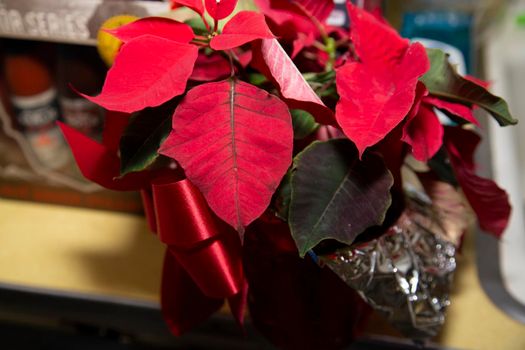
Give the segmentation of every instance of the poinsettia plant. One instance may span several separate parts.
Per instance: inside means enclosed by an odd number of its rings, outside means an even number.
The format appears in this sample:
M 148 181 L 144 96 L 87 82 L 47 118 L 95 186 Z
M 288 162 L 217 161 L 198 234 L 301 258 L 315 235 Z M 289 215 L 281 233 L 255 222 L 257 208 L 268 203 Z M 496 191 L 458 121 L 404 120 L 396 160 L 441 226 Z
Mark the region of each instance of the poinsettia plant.
M 190 184 L 194 195 L 203 197 L 213 219 L 220 226 L 225 223 L 237 232 L 240 246 L 248 229 L 258 220 L 276 220 L 287 224 L 300 256 L 335 245 L 349 245 L 390 224 L 403 205 L 401 167 L 410 157 L 428 165 L 427 171 L 463 190 L 483 229 L 500 237 L 511 213 L 506 193 L 490 180 L 476 175 L 473 154 L 480 140 L 475 130 L 479 124 L 472 111 L 483 108 L 502 125 L 516 124 L 503 100 L 489 92 L 483 82 L 459 75 L 443 51 L 426 48 L 401 37 L 377 12 L 369 13 L 348 2 L 349 30 L 333 27 L 325 23 L 335 4 L 330 0 L 255 0 L 256 11 L 236 11 L 237 0 L 172 0 L 172 8 L 187 7 L 197 14 L 185 24 L 169 18 L 151 17 L 138 20 L 108 32 L 123 42 L 99 96 L 83 96 L 109 110 L 104 141 L 100 145 L 62 124 L 62 129 L 85 176 L 106 187 L 118 190 L 144 189 L 169 172 Z M 159 211 L 171 210 L 176 213 L 189 197 L 181 200 L 161 202 L 153 212 L 161 231 L 164 219 Z M 448 119 L 444 123 L 435 113 L 441 110 Z M 196 218 L 192 229 L 200 230 L 200 220 Z M 186 231 L 178 230 L 179 240 Z

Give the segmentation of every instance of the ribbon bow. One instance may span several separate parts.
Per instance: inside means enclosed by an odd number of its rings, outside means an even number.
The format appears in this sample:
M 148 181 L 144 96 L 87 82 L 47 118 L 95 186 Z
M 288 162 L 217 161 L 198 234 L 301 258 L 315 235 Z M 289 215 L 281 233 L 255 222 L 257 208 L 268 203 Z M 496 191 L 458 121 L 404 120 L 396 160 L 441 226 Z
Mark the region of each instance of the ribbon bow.
M 129 114 L 107 112 L 103 143 L 98 143 L 72 128 L 62 123 L 58 124 L 71 148 L 76 161 L 83 175 L 88 179 L 108 189 L 119 191 L 141 191 L 146 216 L 150 228 L 167 247 L 163 269 L 161 296 L 161 306 L 164 318 L 173 334 L 179 335 L 205 320 L 222 306 L 226 297 L 237 323 L 242 326 L 246 301 L 247 287 L 242 268 L 241 244 L 237 234 L 212 213 L 200 191 L 188 180 L 182 177 L 172 170 L 143 171 L 119 177 L 120 160 L 117 154 L 119 140 L 128 122 Z

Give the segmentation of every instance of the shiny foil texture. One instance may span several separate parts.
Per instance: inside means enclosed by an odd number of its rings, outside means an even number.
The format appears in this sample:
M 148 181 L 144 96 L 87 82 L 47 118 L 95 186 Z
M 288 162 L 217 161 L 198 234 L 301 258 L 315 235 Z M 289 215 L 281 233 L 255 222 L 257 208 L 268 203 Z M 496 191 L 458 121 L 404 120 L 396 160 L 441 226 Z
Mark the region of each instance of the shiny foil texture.
M 407 207 L 395 224 L 381 237 L 366 243 L 342 249 L 332 254 L 319 257 L 320 261 L 328 266 L 344 281 L 353 288 L 378 312 L 387 318 L 391 324 L 406 336 L 416 340 L 436 336 L 444 322 L 446 309 L 449 304 L 449 290 L 456 265 L 455 255 L 457 247 L 449 240 L 437 213 L 428 201 L 412 197 L 407 200 Z

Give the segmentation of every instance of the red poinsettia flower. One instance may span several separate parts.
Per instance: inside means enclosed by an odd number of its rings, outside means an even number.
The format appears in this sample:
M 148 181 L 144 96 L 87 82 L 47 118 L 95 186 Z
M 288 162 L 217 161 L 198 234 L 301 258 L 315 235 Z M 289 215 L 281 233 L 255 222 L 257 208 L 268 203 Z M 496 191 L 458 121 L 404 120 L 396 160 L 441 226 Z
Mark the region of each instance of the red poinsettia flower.
M 261 13 L 250 11 L 237 12 L 218 32 L 218 21 L 230 16 L 238 1 L 224 0 L 172 1 L 175 6 L 188 6 L 200 15 L 209 31 L 208 37 L 195 35 L 188 25 L 166 18 L 144 18 L 110 32 L 124 42 L 115 62 L 109 71 L 101 93 L 97 96 L 87 98 L 107 109 L 129 113 L 161 105 L 179 95 L 185 95 L 173 116 L 173 130 L 162 145 L 161 153 L 176 160 L 182 167 L 189 180 L 199 188 L 213 211 L 242 235 L 244 228 L 263 213 L 269 205 L 273 194 L 291 163 L 293 136 L 290 113 L 286 104 L 280 99 L 255 86 L 231 77 L 223 81 L 204 83 L 187 92 L 187 80 L 210 81 L 230 75 L 235 71 L 233 59 L 245 66 L 247 56 L 236 49 L 257 39 L 277 44 L 274 48 L 281 54 L 280 48 Z M 308 93 L 313 105 L 324 106 L 298 72 L 290 79 L 302 78 L 294 85 L 282 84 L 283 88 L 301 88 L 290 94 L 284 91 L 283 95 L 302 100 Z M 209 64 L 210 60 L 218 64 L 203 74 L 202 64 Z M 214 19 L 213 29 L 204 18 L 205 11 Z M 272 70 L 275 62 L 263 57 L 262 62 Z M 269 54 L 264 47 L 261 52 Z M 257 133 L 264 128 L 266 133 Z

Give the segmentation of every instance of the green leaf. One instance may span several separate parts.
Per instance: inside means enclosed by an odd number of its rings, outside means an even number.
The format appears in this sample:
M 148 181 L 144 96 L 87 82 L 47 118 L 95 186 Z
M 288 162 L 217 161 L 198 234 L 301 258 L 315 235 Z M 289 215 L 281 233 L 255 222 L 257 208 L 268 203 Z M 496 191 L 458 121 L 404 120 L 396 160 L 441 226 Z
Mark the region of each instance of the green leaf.
M 309 135 L 316 130 L 320 126 L 315 121 L 314 117 L 306 111 L 298 109 L 293 109 L 289 112 L 291 112 L 294 134 L 294 139 L 302 139 Z
M 136 172 L 144 170 L 150 166 L 160 156 L 157 152 L 160 146 L 171 131 L 171 122 L 173 111 L 173 103 L 168 103 L 160 107 L 152 108 L 147 108 L 137 113 L 132 116 L 130 122 L 123 135 L 120 142 L 121 166 L 120 172 L 122 176 L 132 172 Z
M 335 79 L 336 73 L 335 75 L 335 70 L 329 70 L 331 71 L 316 73 L 304 73 L 303 75 L 306 80 L 310 83 L 312 82 L 317 83 L 324 83 L 332 81 L 336 80 Z
M 260 86 L 268 81 L 266 77 L 262 74 L 258 73 L 253 73 L 249 74 L 249 82 L 254 85 L 259 86 Z
M 449 184 L 455 187 L 459 186 L 458 182 L 448 158 L 448 155 L 445 149 L 441 148 L 434 157 L 430 159 L 427 163 L 430 168 L 436 175 L 440 180 Z
M 371 226 L 381 225 L 391 204 L 390 188 L 393 184 L 393 178 L 380 156 L 370 153 L 365 154 L 361 162 L 355 147 L 348 139 L 335 139 L 325 142 L 314 142 L 295 158 L 291 184 L 292 190 L 289 217 L 289 223 L 292 235 L 302 257 L 324 239 L 334 239 L 342 243 L 351 244 L 357 236 Z
M 291 201 L 291 179 L 292 173 L 290 169 L 286 174 L 282 180 L 280 185 L 275 194 L 274 200 L 273 202 L 276 216 L 284 221 L 288 221 L 290 201 Z
M 204 23 L 200 17 L 194 17 L 189 19 L 184 22 L 185 23 L 191 26 L 194 31 L 195 34 L 200 35 L 207 35 L 208 31 Z
M 517 120 L 512 117 L 507 104 L 503 99 L 488 92 L 485 88 L 470 81 L 460 76 L 449 62 L 447 54 L 441 50 L 437 49 L 427 49 L 427 53 L 431 63 L 431 68 L 420 80 L 425 84 L 431 95 L 448 100 L 464 104 L 469 106 L 475 104 L 489 112 L 497 121 L 502 126 L 516 124 Z

